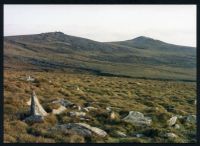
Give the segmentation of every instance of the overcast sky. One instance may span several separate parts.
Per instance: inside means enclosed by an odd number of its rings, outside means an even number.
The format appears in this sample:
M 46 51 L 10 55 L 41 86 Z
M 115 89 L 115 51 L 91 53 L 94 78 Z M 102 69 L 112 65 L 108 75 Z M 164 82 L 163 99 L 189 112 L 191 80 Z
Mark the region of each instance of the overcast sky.
M 87 38 L 94 40 L 103 42 L 106 41 L 119 41 L 131 39 L 140 36 L 145 36 L 171 43 L 181 45 L 192 46 L 196 47 L 196 5 L 4 5 L 4 36 L 28 34 L 34 34 L 48 32 L 61 31 L 67 34 Z

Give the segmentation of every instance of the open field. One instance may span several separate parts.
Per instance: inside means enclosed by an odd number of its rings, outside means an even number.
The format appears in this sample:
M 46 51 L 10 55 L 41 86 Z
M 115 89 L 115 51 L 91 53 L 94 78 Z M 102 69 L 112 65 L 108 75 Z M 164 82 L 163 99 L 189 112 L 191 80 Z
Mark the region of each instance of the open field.
M 196 123 L 188 118 L 192 115 L 196 115 L 196 82 L 167 81 L 135 79 L 120 77 L 114 77 L 102 76 L 86 73 L 81 73 L 54 71 L 44 71 L 10 70 L 4 69 L 4 142 L 10 143 L 17 142 L 21 143 L 28 142 L 51 143 L 80 143 L 84 142 L 95 143 L 116 143 L 120 142 L 147 143 L 181 143 L 196 142 Z M 67 134 L 60 131 L 53 132 L 48 129 L 58 124 L 76 123 L 78 122 L 86 123 L 92 126 L 97 127 L 107 132 L 106 137 L 100 137 L 94 134 L 88 138 L 78 134 Z M 43 123 L 27 123 L 23 121 L 28 115 L 30 108 L 27 104 L 34 89 L 41 104 L 49 114 L 45 119 Z M 59 107 L 51 102 L 57 99 L 65 99 L 70 101 L 78 106 L 82 107 L 92 106 L 97 110 L 92 110 L 86 113 L 85 119 L 78 117 L 73 117 L 68 114 L 72 111 L 78 111 L 78 109 L 67 108 L 63 113 L 58 115 L 52 114 L 52 110 Z M 140 126 L 121 120 L 128 115 L 129 111 L 137 111 L 152 119 L 151 125 L 147 126 Z M 175 126 L 168 126 L 167 121 L 173 116 L 178 116 Z M 30 75 L 36 80 L 32 82 L 26 81 L 26 77 Z M 110 111 L 107 110 L 108 106 L 115 114 L 115 118 L 111 118 Z M 177 136 L 173 138 L 165 135 L 171 132 Z

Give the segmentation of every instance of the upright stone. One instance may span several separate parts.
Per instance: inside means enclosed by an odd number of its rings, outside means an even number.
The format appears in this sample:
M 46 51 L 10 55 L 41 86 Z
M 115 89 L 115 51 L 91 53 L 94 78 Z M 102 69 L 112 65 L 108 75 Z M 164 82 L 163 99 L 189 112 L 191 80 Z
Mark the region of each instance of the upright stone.
M 33 92 L 31 98 L 31 115 L 32 115 L 36 116 L 34 115 L 38 116 L 46 116 L 47 114 L 47 113 L 43 108 L 39 102 L 39 101 L 34 91 Z

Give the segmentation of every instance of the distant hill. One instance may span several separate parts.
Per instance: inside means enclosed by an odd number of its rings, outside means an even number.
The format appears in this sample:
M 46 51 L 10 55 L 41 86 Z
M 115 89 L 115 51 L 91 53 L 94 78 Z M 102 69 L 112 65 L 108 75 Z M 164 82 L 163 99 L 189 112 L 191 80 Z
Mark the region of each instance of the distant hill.
M 25 35 L 4 37 L 4 68 L 21 69 L 60 70 L 87 71 L 102 75 L 121 76 L 140 78 L 164 79 L 183 80 L 196 80 L 196 48 L 170 44 L 157 40 L 143 36 L 135 38 L 131 40 L 116 42 L 108 42 L 104 43 L 78 37 L 67 35 L 61 32 L 52 32 L 48 33 L 44 33 L 33 35 Z

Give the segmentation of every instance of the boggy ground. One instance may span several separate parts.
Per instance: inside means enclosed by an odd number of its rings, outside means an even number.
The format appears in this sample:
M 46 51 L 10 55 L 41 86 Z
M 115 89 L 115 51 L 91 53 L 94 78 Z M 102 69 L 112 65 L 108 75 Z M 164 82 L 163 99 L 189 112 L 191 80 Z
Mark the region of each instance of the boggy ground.
M 179 119 L 176 121 L 180 128 L 168 127 L 167 122 L 172 116 L 176 115 L 187 116 L 196 114 L 196 108 L 195 104 L 196 96 L 196 82 L 186 82 L 147 80 L 124 78 L 99 76 L 88 74 L 80 74 L 57 72 L 18 71 L 6 70 L 4 72 L 4 142 L 17 142 L 21 143 L 26 142 L 53 143 L 67 143 L 72 142 L 79 143 L 83 142 L 102 143 L 128 142 L 143 143 L 157 143 L 196 142 L 196 124 L 183 121 Z M 83 122 L 102 129 L 109 134 L 103 138 L 95 135 L 91 137 L 84 137 L 76 134 L 66 135 L 61 132 L 49 132 L 48 129 L 58 124 L 74 123 L 75 122 Z M 72 109 L 68 109 L 63 113 L 59 115 L 54 115 L 49 112 L 51 112 L 54 107 L 50 104 L 52 100 L 61 99 L 61 98 L 66 99 L 82 107 L 89 105 L 99 109 L 91 112 L 87 112 L 87 117 L 90 121 L 82 121 L 78 118 L 70 117 L 68 113 Z M 34 89 L 40 102 L 46 111 L 50 113 L 46 118 L 44 123 L 38 123 L 30 124 L 23 122 L 23 121 L 30 109 L 26 102 L 30 99 L 31 91 Z M 152 122 L 151 126 L 137 126 L 122 120 L 130 111 L 138 111 L 144 114 L 144 115 L 152 118 Z M 110 114 L 106 109 L 106 107 L 111 107 L 118 117 L 113 120 L 110 119 Z M 165 133 L 173 133 L 177 135 L 177 138 L 166 138 Z M 29 75 L 37 80 L 33 82 L 27 82 L 25 78 Z M 127 135 L 126 137 L 118 136 L 117 131 L 122 132 Z M 142 136 L 137 137 L 136 134 L 142 134 Z

